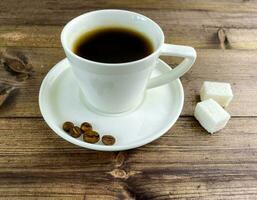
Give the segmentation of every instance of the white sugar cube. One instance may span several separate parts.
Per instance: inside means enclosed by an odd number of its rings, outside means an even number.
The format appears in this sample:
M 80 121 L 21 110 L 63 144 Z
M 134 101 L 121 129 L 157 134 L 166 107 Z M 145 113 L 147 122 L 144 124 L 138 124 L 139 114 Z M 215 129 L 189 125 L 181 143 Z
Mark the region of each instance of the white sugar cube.
M 229 113 L 222 108 L 217 102 L 212 99 L 209 99 L 198 103 L 196 106 L 194 113 L 195 118 L 199 121 L 199 122 L 208 132 L 213 133 L 220 130 L 225 127 L 225 126 L 230 118 L 230 117 Z
M 233 95 L 231 87 L 229 83 L 216 82 L 204 81 L 204 82 L 201 88 L 200 93 L 201 101 L 212 98 L 214 100 L 220 104 L 221 106 L 226 107 L 228 106 L 233 97 Z

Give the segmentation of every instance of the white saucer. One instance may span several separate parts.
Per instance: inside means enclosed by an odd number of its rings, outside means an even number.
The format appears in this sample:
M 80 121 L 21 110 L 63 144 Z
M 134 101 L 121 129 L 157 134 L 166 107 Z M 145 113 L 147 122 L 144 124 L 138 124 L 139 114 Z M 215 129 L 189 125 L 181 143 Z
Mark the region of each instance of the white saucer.
M 41 85 L 39 96 L 39 104 L 41 112 L 46 122 L 54 132 L 64 139 L 79 146 L 91 149 L 105 151 L 117 151 L 135 148 L 146 144 L 158 138 L 168 131 L 178 118 L 181 112 L 183 106 L 184 96 L 183 88 L 179 79 L 169 84 L 156 88 L 148 90 L 142 104 L 136 109 L 123 115 L 114 116 L 102 115 L 93 111 L 86 106 L 81 97 L 81 92 L 74 80 L 73 74 L 66 58 L 58 63 L 48 72 Z M 72 121 L 78 126 L 85 121 L 90 122 L 94 128 L 100 135 L 109 134 L 113 135 L 116 139 L 116 143 L 112 146 L 105 146 L 100 141 L 96 144 L 90 144 L 85 142 L 80 138 L 77 139 L 70 136 L 62 130 L 62 124 L 66 121 Z M 169 66 L 160 59 L 152 75 L 153 76 L 161 74 L 170 70 Z

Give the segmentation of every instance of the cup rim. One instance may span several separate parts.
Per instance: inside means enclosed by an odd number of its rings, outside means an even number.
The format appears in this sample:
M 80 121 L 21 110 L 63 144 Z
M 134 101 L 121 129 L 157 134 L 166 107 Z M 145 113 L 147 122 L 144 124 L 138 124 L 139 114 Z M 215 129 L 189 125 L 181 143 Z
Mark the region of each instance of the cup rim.
M 78 16 L 74 18 L 67 23 L 62 30 L 61 35 L 61 43 L 64 49 L 70 54 L 81 61 L 85 61 L 91 64 L 95 64 L 107 66 L 116 66 L 129 65 L 136 64 L 140 62 L 144 61 L 160 52 L 161 49 L 163 44 L 164 44 L 164 34 L 162 30 L 158 24 L 151 19 L 139 13 L 126 10 L 118 9 L 100 9 L 102 10 L 97 10 L 88 12 Z M 131 14 L 146 18 L 148 20 L 155 25 L 161 34 L 161 42 L 159 46 L 153 52 L 147 56 L 138 60 L 128 62 L 120 63 L 108 63 L 93 61 L 79 56 L 74 53 L 71 49 L 67 47 L 64 36 L 65 34 L 65 32 L 69 27 L 73 23 L 79 20 L 83 17 L 90 14 L 99 12 L 107 12 L 122 12 L 127 14 Z

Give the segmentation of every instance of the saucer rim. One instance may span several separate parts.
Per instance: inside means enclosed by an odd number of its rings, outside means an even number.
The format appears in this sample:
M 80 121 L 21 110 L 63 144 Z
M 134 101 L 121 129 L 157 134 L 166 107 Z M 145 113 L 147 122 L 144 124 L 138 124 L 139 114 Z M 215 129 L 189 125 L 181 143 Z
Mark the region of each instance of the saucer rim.
M 184 103 L 184 90 L 180 79 L 176 79 L 177 85 L 177 89 L 179 94 L 178 97 L 179 99 L 176 111 L 173 118 L 161 129 L 151 136 L 147 137 L 140 141 L 140 140 L 128 145 L 118 145 L 108 146 L 97 144 L 90 144 L 72 137 L 65 132 L 56 124 L 50 121 L 49 118 L 51 118 L 49 113 L 47 111 L 46 107 L 46 103 L 43 103 L 44 96 L 43 95 L 45 92 L 50 79 L 51 81 L 53 78 L 57 79 L 62 72 L 66 70 L 70 67 L 70 65 L 67 58 L 64 58 L 53 66 L 51 70 L 47 73 L 42 82 L 40 87 L 39 96 L 39 106 L 42 116 L 49 127 L 59 136 L 69 142 L 78 146 L 94 150 L 101 151 L 121 151 L 125 150 L 132 149 L 145 145 L 152 142 L 160 137 L 166 133 L 175 123 L 178 119 L 181 113 Z M 165 62 L 158 58 L 158 62 L 159 62 L 168 69 L 172 69 Z M 93 112 L 98 115 L 105 116 L 98 113 Z M 159 88 L 154 88 L 157 89 Z

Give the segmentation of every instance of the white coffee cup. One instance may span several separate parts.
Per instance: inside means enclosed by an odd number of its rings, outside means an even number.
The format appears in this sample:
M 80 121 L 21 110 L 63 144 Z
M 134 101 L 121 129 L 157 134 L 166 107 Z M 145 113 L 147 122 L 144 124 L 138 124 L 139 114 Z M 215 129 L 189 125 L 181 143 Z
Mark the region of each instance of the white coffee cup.
M 143 101 L 144 95 L 146 90 L 166 84 L 180 77 L 190 69 L 196 58 L 196 53 L 193 47 L 174 45 L 164 43 L 164 34 L 160 27 L 152 20 L 138 13 L 122 10 L 98 10 L 86 13 L 75 18 L 66 24 L 61 34 L 61 42 L 67 57 L 72 67 L 73 72 L 87 103 L 91 108 L 104 113 L 108 113 L 112 114 L 125 112 L 137 107 Z M 101 27 L 109 27 L 107 26 L 115 27 L 113 26 L 130 28 L 139 31 L 148 37 L 154 45 L 154 52 L 146 57 L 136 61 L 124 63 L 112 64 L 96 62 L 85 59 L 73 53 L 72 48 L 75 41 L 80 35 L 88 31 Z M 165 74 L 150 79 L 150 75 L 154 68 L 160 55 L 184 57 L 185 59 L 176 68 Z

